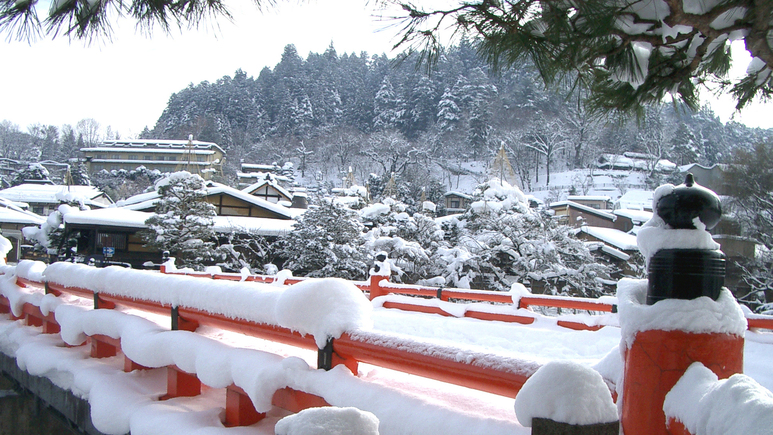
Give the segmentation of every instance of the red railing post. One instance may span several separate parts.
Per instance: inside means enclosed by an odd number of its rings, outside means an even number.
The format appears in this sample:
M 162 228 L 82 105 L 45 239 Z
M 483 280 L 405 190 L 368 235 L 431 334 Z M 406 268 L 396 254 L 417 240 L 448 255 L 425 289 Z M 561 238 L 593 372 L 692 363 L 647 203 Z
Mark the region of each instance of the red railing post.
M 380 283 L 381 281 L 386 280 L 388 281 L 388 277 L 383 276 L 374 274 L 370 276 L 370 284 L 369 299 L 372 300 L 377 297 L 385 295 L 389 293 L 389 292 L 381 288 Z

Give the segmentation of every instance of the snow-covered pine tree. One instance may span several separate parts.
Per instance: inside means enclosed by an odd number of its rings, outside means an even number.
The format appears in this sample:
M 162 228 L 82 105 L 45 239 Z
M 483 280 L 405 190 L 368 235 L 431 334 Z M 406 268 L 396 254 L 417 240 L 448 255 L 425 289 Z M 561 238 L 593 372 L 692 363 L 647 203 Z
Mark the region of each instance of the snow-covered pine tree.
M 206 263 L 211 263 L 214 257 L 215 233 L 213 227 L 216 214 L 214 206 L 206 201 L 206 182 L 199 176 L 182 171 L 173 173 L 157 182 L 155 186 L 160 195 L 154 214 L 144 222 L 149 228 L 141 233 L 147 246 L 164 251 L 169 251 L 171 256 L 175 257 L 178 266 L 201 270 Z
M 485 279 L 478 285 L 507 291 L 513 282 L 530 283 L 533 288 L 544 288 L 545 293 L 578 296 L 595 297 L 605 292 L 601 278 L 609 278 L 608 266 L 597 263 L 584 243 L 576 238 L 571 227 L 557 223 L 543 212 L 529 208 L 523 193 L 519 189 L 497 179 L 493 179 L 477 187 L 476 200 L 467 212 L 461 216 L 459 228 L 463 233 L 458 236 L 460 246 L 466 248 L 476 259 L 464 259 L 470 265 L 469 270 L 476 274 L 481 273 Z
M 363 226 L 357 214 L 331 201 L 325 201 L 319 207 L 310 209 L 300 217 L 292 232 L 279 237 L 274 246 L 278 257 L 285 259 L 283 267 L 292 270 L 295 275 L 317 277 L 338 277 L 352 280 L 365 279 L 370 266 L 362 235 Z

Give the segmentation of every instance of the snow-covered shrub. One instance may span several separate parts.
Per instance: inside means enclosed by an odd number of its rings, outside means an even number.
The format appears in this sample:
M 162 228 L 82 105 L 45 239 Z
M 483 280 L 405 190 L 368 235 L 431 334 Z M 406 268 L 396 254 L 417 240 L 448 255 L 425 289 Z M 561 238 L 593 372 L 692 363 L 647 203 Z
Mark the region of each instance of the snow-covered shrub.
M 507 290 L 513 282 L 529 283 L 534 288 L 543 287 L 545 293 L 585 296 L 597 296 L 604 292 L 603 280 L 609 278 L 608 267 L 595 262 L 594 258 L 584 243 L 576 238 L 571 227 L 558 224 L 546 213 L 529 208 L 526 198 L 518 188 L 493 178 L 477 188 L 475 199 L 468 211 L 459 217 L 453 225 L 448 225 L 446 234 L 451 236 L 449 243 L 468 252 L 469 256 L 456 255 L 455 266 L 450 270 L 467 276 L 467 280 L 477 287 Z M 459 269 L 459 257 L 464 259 L 463 268 Z

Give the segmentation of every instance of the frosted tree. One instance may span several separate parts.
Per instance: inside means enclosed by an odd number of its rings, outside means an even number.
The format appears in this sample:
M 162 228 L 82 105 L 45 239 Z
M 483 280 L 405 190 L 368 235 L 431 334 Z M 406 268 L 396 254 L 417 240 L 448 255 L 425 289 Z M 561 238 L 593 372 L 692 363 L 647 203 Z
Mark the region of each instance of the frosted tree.
M 438 127 L 441 133 L 447 133 L 455 131 L 461 119 L 461 111 L 450 89 L 446 88 L 438 104 L 437 111 Z
M 519 189 L 494 179 L 477 187 L 475 201 L 467 212 L 458 219 L 463 223 L 457 227 L 458 245 L 467 251 L 467 257 L 457 255 L 457 258 L 464 258 L 470 271 L 478 278 L 478 286 L 506 290 L 515 281 L 531 285 L 535 290 L 547 293 L 594 297 L 606 292 L 601 280 L 609 278 L 609 268 L 597 262 L 583 242 L 575 238 L 571 227 L 557 224 L 551 217 L 529 207 L 523 194 Z
M 356 213 L 330 201 L 326 201 L 318 207 L 310 209 L 300 217 L 294 227 L 293 231 L 279 237 L 274 245 L 278 257 L 285 259 L 283 267 L 292 270 L 296 275 L 318 277 L 337 277 L 356 280 L 366 278 L 370 266 L 362 235 L 363 225 Z
M 171 174 L 167 177 L 158 181 L 155 186 L 160 196 L 154 214 L 144 222 L 149 228 L 142 231 L 142 237 L 148 247 L 164 251 L 169 251 L 171 256 L 176 257 L 177 265 L 201 270 L 206 263 L 212 264 L 215 254 L 214 247 L 215 243 L 214 220 L 216 213 L 215 207 L 205 200 L 206 192 L 205 181 L 199 176 L 182 171 Z
M 401 123 L 403 114 L 401 108 L 401 102 L 397 96 L 389 78 L 385 77 L 382 82 L 381 86 L 375 97 L 374 104 L 374 110 L 375 116 L 373 120 L 374 129 L 383 131 L 384 130 L 396 129 Z

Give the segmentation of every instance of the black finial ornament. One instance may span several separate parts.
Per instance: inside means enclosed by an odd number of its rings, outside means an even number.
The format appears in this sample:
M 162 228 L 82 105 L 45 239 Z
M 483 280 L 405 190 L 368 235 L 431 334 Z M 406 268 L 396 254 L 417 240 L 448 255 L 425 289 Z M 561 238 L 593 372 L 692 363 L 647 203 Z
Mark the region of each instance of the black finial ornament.
M 723 286 L 726 269 L 726 257 L 720 250 L 688 249 L 662 249 L 656 252 L 650 260 L 648 267 L 648 283 L 647 304 L 651 305 L 663 299 L 693 299 L 703 296 L 707 296 L 714 300 L 718 299 Z M 684 230 L 696 230 L 695 218 L 699 219 L 707 230 L 715 227 L 721 217 L 721 204 L 718 196 L 712 191 L 695 183 L 693 174 L 688 173 L 683 185 L 675 187 L 672 192 L 660 198 L 656 205 L 657 213 L 670 228 L 663 231 Z
M 659 199 L 656 206 L 658 215 L 673 229 L 697 229 L 694 223 L 696 216 L 704 224 L 707 230 L 714 228 L 719 221 L 722 213 L 720 199 L 714 192 L 696 183 L 692 173 L 688 173 L 685 180 L 684 184 L 675 187 L 673 191 Z

